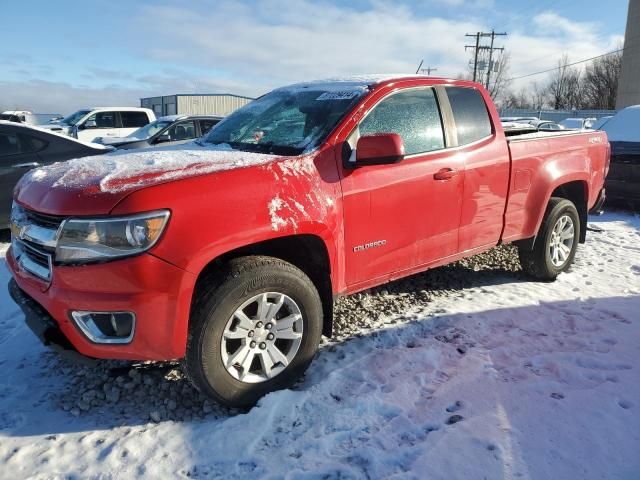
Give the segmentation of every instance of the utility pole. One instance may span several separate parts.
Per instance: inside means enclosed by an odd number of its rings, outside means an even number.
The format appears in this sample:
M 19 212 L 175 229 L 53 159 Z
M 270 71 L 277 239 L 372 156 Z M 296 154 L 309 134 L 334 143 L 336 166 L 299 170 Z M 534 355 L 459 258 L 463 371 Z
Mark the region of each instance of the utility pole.
M 489 50 L 489 62 L 487 70 L 487 74 L 486 87 L 488 91 L 489 89 L 491 71 L 493 67 L 492 63 L 493 55 L 493 50 L 499 50 L 503 52 L 504 48 L 494 48 L 494 41 L 496 36 L 507 36 L 506 32 L 502 33 L 497 33 L 492 28 L 491 35 L 491 44 Z
M 476 39 L 475 45 L 465 45 L 465 50 L 470 48 L 474 49 L 474 67 L 473 80 L 478 82 L 478 60 L 480 51 L 489 51 L 489 60 L 487 65 L 486 88 L 489 89 L 490 73 L 492 68 L 493 56 L 493 50 L 499 50 L 503 52 L 504 48 L 494 47 L 495 36 L 506 36 L 507 32 L 497 33 L 492 28 L 492 32 L 478 32 L 475 34 L 466 34 L 467 37 L 475 37 Z M 484 37 L 491 37 L 491 42 L 490 46 L 486 46 L 480 45 L 480 39 Z
M 425 68 L 422 68 L 422 66 L 424 62 L 422 59 L 416 71 L 416 75 L 417 74 L 420 72 L 424 73 L 427 72 L 427 75 L 430 75 L 432 71 L 437 71 L 438 69 L 434 67 L 429 66 Z
M 474 48 L 475 52 L 474 57 L 474 63 L 473 80 L 475 83 L 477 76 L 478 55 L 479 47 L 479 42 L 481 34 L 481 32 L 477 32 L 475 35 L 471 34 L 467 34 L 464 36 L 471 37 L 476 36 L 476 41 L 475 46 L 471 45 L 465 45 L 465 51 L 469 48 Z

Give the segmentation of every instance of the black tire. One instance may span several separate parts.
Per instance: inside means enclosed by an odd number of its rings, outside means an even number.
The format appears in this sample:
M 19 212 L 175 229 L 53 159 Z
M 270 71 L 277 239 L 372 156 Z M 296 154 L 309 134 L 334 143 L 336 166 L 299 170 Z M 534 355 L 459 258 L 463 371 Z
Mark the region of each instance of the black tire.
M 200 391 L 225 405 L 233 407 L 249 407 L 267 393 L 291 386 L 305 371 L 315 355 L 321 338 L 323 317 L 322 304 L 317 290 L 309 278 L 298 268 L 284 261 L 275 258 L 262 256 L 250 256 L 232 260 L 225 265 L 220 272 L 202 282 L 191 312 L 190 327 L 186 355 L 183 363 L 188 377 Z M 222 359 L 222 338 L 225 327 L 236 311 L 244 302 L 257 294 L 274 291 L 284 294 L 294 300 L 300 310 L 303 320 L 302 340 L 295 356 L 281 373 L 270 379 L 257 383 L 246 383 L 235 378 L 227 370 Z
M 580 236 L 580 221 L 578 212 L 574 204 L 567 199 L 552 197 L 549 202 L 539 231 L 532 250 L 520 248 L 518 249 L 521 266 L 526 273 L 538 279 L 550 281 L 554 280 L 561 272 L 566 270 L 573 262 Z M 550 252 L 550 246 L 553 229 L 557 222 L 565 214 L 573 221 L 574 233 L 574 239 L 568 256 L 562 265 L 554 265 Z

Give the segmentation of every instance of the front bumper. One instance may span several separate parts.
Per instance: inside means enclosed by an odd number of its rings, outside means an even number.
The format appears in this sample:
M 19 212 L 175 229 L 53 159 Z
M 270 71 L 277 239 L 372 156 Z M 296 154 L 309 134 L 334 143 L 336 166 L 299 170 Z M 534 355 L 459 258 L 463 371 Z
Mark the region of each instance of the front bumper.
M 57 323 L 47 311 L 21 289 L 16 282 L 15 279 L 11 279 L 8 285 L 9 294 L 15 303 L 20 307 L 24 314 L 26 324 L 45 346 L 49 346 L 63 356 L 77 362 L 91 364 L 94 360 L 79 353 L 68 339 L 62 332 Z
M 53 268 L 51 283 L 47 284 L 19 267 L 10 248 L 6 255 L 7 264 L 14 278 L 13 297 L 23 310 L 35 333 L 46 343 L 66 351 L 76 351 L 83 356 L 106 359 L 143 360 L 169 360 L 182 358 L 185 352 L 191 297 L 196 280 L 196 276 L 149 254 L 106 263 L 80 266 L 57 266 Z M 134 337 L 129 344 L 101 344 L 92 342 L 77 326 L 71 316 L 71 311 L 130 311 L 136 314 L 136 328 Z

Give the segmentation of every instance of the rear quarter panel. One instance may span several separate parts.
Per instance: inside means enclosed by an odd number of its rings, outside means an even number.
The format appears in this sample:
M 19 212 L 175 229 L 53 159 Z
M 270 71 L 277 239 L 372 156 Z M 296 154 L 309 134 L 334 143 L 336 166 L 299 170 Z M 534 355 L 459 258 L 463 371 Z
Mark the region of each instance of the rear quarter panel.
M 514 139 L 508 141 L 512 160 L 512 171 L 509 196 L 505 216 L 505 227 L 502 240 L 506 242 L 533 237 L 539 228 L 550 197 L 555 189 L 564 184 L 576 181 L 583 182 L 586 193 L 587 208 L 592 208 L 604 183 L 609 155 L 609 147 L 605 133 L 594 131 L 557 135 L 533 136 Z

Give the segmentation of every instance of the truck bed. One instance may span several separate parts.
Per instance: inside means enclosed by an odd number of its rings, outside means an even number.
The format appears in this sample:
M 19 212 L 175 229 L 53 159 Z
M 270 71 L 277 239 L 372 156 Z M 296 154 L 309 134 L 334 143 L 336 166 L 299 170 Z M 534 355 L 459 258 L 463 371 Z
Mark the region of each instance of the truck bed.
M 583 131 L 549 132 L 539 132 L 507 138 L 511 159 L 511 178 L 505 213 L 505 224 L 502 240 L 506 242 L 533 237 L 537 231 L 548 201 L 559 182 L 556 179 L 560 172 L 572 172 L 571 181 L 577 182 L 576 187 L 583 188 L 588 197 L 587 202 L 588 209 L 595 205 L 606 175 L 606 166 L 609 160 L 609 147 L 606 134 L 600 131 L 587 130 Z M 568 178 L 564 177 L 565 184 Z

